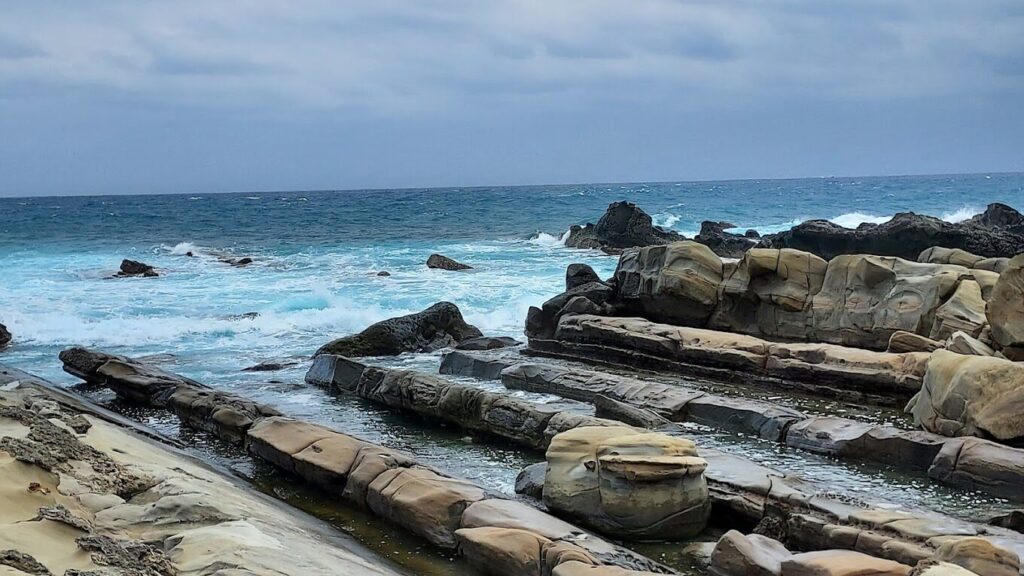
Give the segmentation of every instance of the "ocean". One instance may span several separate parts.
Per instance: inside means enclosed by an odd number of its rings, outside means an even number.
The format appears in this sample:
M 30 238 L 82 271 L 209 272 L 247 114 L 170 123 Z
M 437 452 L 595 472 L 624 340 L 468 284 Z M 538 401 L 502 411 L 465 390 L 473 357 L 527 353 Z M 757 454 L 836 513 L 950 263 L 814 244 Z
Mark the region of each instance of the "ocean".
M 454 302 L 485 334 L 521 337 L 527 308 L 562 292 L 565 266 L 585 261 L 606 277 L 614 270 L 616 259 L 594 251 L 567 249 L 560 240 L 570 225 L 596 221 L 610 202 L 625 199 L 639 204 L 659 225 L 694 235 L 702 220 L 724 220 L 765 233 L 782 230 L 809 218 L 827 218 L 845 226 L 884 221 L 899 211 L 917 211 L 957 222 L 983 210 L 988 202 L 1002 202 L 1024 209 L 1024 174 L 971 175 L 385 190 L 21 198 L 0 198 L 0 320 L 14 335 L 13 345 L 0 355 L 0 361 L 67 385 L 75 380 L 61 371 L 57 352 L 74 344 L 132 356 L 155 355 L 166 369 L 273 404 L 287 413 L 332 424 L 368 439 L 415 451 L 426 460 L 508 492 L 517 466 L 530 460 L 513 448 L 478 444 L 461 446 L 461 434 L 452 431 L 442 440 L 428 427 L 419 427 L 353 399 L 336 399 L 303 383 L 304 362 L 281 372 L 253 373 L 240 370 L 264 360 L 305 359 L 328 340 L 358 331 L 375 321 L 420 310 L 442 299 Z M 160 278 L 109 279 L 124 257 L 144 261 L 159 269 Z M 467 272 L 428 270 L 424 261 L 436 251 L 475 267 Z M 380 362 L 437 372 L 438 354 L 418 354 Z M 234 267 L 219 261 L 225 256 L 254 258 L 251 266 Z M 813 462 L 803 465 L 809 475 L 822 468 Z M 869 490 L 878 483 L 871 476 L 863 486 Z

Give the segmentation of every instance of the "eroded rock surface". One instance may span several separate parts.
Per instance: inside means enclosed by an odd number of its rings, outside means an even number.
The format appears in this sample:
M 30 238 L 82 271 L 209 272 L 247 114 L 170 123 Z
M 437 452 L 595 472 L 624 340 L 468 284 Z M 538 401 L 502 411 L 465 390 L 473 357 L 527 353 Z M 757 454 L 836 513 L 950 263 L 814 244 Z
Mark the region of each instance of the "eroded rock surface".
M 610 204 L 604 215 L 599 219 L 596 225 L 588 223 L 584 226 L 572 226 L 566 242 L 566 246 L 578 248 L 601 249 L 608 253 L 616 254 L 625 248 L 663 244 L 684 239 L 683 235 L 654 226 L 650 216 L 634 204 L 623 201 Z
M 374 324 L 357 334 L 337 339 L 321 347 L 314 355 L 333 354 L 353 357 L 368 356 L 387 356 L 400 354 L 404 352 L 426 352 L 454 346 L 465 340 L 482 337 L 480 330 L 466 322 L 457 306 L 448 302 L 440 302 L 420 312 L 404 316 L 388 319 Z

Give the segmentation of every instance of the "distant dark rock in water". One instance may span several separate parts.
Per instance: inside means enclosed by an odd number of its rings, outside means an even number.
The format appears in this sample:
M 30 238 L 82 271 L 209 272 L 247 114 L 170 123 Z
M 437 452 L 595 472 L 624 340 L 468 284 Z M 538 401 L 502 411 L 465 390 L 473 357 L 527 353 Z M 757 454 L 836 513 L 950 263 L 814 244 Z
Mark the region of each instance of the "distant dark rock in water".
M 298 361 L 291 360 L 279 361 L 267 360 L 241 370 L 244 372 L 258 372 L 277 371 L 298 365 Z
M 126 259 L 121 261 L 119 272 L 115 273 L 115 277 L 157 277 L 158 275 L 153 266 L 137 261 Z
M 226 257 L 219 260 L 222 262 L 237 267 L 241 267 L 246 266 L 253 263 L 253 259 L 249 257 L 235 258 L 230 258 Z
M 963 250 L 984 257 L 1011 257 L 1024 251 L 1024 215 L 1005 204 L 990 204 L 985 212 L 959 223 L 950 223 L 934 217 L 907 212 L 895 215 L 890 221 L 880 224 L 863 224 L 856 229 L 846 228 L 825 220 L 811 220 L 798 225 L 787 231 L 762 237 L 760 247 L 792 248 L 813 253 L 827 260 L 842 254 L 869 254 L 899 257 L 915 261 L 921 252 L 935 246 Z
M 376 273 L 376 276 L 381 277 L 390 277 L 391 273 L 385 270 L 386 271 L 380 271 Z
M 185 253 L 185 256 L 190 257 L 194 257 L 194 253 L 191 251 L 189 251 Z
M 0 324 L 0 350 L 2 350 L 9 346 L 9 345 L 12 340 L 12 335 L 8 329 L 2 324 Z
M 357 334 L 337 339 L 321 347 L 314 355 L 331 354 L 351 357 L 372 356 L 392 356 L 407 352 L 428 352 L 455 346 L 466 340 L 483 336 L 479 329 L 465 322 L 459 308 L 450 302 L 440 302 L 420 312 L 382 321 L 374 324 Z
M 235 321 L 236 320 L 254 320 L 261 315 L 257 312 L 246 312 L 246 313 L 230 315 L 223 317 L 227 320 Z
M 490 350 L 515 346 L 523 343 L 510 337 L 479 337 L 465 340 L 456 346 L 455 348 L 459 350 L 479 351 L 486 350 Z
M 717 255 L 721 257 L 734 258 L 742 257 L 744 253 L 755 245 L 757 241 L 752 241 L 748 233 L 753 232 L 756 238 L 757 231 L 749 230 L 743 235 L 726 232 L 725 230 L 735 228 L 733 224 L 726 222 L 704 221 L 701 225 L 700 233 L 695 237 L 693 241 L 706 245 Z
M 570 228 L 570 232 L 565 244 L 569 247 L 589 249 L 599 249 L 610 254 L 617 254 L 626 248 L 665 244 L 685 239 L 682 235 L 653 225 L 650 215 L 632 203 L 622 201 L 611 203 L 596 225 L 589 223 L 584 226 L 575 225 Z
M 433 269 L 439 269 L 455 271 L 472 269 L 471 266 L 463 264 L 443 255 L 434 253 L 429 256 L 426 263 L 427 267 Z
M 590 265 L 579 263 L 574 263 L 567 266 L 565 281 L 565 290 L 570 290 L 576 287 L 593 282 L 601 282 L 601 279 Z

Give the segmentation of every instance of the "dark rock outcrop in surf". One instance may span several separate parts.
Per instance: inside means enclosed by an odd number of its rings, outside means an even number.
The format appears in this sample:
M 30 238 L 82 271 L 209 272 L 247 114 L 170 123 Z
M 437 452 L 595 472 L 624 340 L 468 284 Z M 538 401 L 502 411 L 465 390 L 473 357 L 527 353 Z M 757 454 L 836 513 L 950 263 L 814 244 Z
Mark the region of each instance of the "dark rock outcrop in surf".
M 121 262 L 119 271 L 115 275 L 115 277 L 156 277 L 159 275 L 153 266 L 141 262 L 128 259 L 125 259 Z
M 456 261 L 455 260 L 443 255 L 434 253 L 429 256 L 426 263 L 427 267 L 431 269 L 440 269 L 452 271 L 469 270 L 473 267 Z
M 455 304 L 448 302 L 440 302 L 420 312 L 385 320 L 374 324 L 357 334 L 337 339 L 321 347 L 314 355 L 333 354 L 352 357 L 397 355 L 406 352 L 427 352 L 455 346 L 465 340 L 482 337 L 480 330 L 465 322 L 460 310 Z
M 9 345 L 12 340 L 12 335 L 8 329 L 2 324 L 0 324 L 0 350 L 2 350 L 9 346 Z
M 1024 215 L 1005 204 L 990 204 L 984 213 L 959 223 L 950 223 L 934 217 L 907 212 L 895 215 L 890 221 L 878 225 L 864 224 L 855 229 L 846 228 L 826 220 L 811 220 L 800 224 L 787 231 L 763 237 L 760 247 L 791 248 L 813 253 L 827 260 L 843 254 L 870 254 L 884 256 L 895 256 L 913 260 L 923 251 L 934 246 L 964 250 L 983 257 L 1011 257 L 1024 251 Z
M 584 226 L 575 225 L 571 227 L 569 235 L 565 243 L 568 247 L 591 249 L 599 249 L 610 254 L 619 254 L 623 249 L 633 247 L 664 244 L 685 239 L 682 235 L 653 225 L 651 217 L 633 203 L 621 201 L 610 204 L 606 212 L 598 221 L 596 225 L 589 223 Z
M 700 232 L 693 240 L 707 246 L 720 257 L 739 258 L 748 250 L 756 244 L 757 232 L 749 229 L 744 235 L 730 233 L 725 230 L 736 228 L 733 224 L 727 222 L 703 221 Z

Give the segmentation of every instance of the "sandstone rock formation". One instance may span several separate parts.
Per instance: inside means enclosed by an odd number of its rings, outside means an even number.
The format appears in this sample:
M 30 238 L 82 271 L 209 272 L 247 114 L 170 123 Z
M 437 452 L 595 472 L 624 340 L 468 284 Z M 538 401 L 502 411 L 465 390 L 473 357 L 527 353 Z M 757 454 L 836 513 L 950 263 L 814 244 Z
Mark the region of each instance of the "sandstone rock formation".
M 427 267 L 433 269 L 439 269 L 452 271 L 456 271 L 472 269 L 472 266 L 467 265 L 456 261 L 446 256 L 434 253 L 430 255 L 426 262 Z
M 995 285 L 987 309 L 987 316 L 991 329 L 993 340 L 1015 359 L 1024 359 L 1024 253 L 1011 259 Z
M 321 347 L 314 355 L 335 354 L 353 357 L 398 355 L 404 352 L 426 352 L 454 346 L 467 339 L 481 337 L 482 333 L 475 327 L 465 322 L 457 305 L 447 302 L 440 302 L 420 312 L 385 320 L 374 324 L 357 334 L 337 339 Z
M 758 534 L 745 535 L 735 530 L 731 530 L 720 538 L 713 551 L 708 571 L 711 576 L 778 576 L 781 572 L 781 562 L 792 555 L 781 542 Z
M 924 251 L 935 246 L 957 249 L 984 257 L 1011 257 L 1024 251 L 1024 216 L 1012 208 L 1001 204 L 990 204 L 984 213 L 966 221 L 954 224 L 929 216 L 915 214 L 911 212 L 896 214 L 890 221 L 876 225 L 863 225 L 855 229 L 849 229 L 825 220 L 811 220 L 798 225 L 787 231 L 763 237 L 761 246 L 776 248 L 793 248 L 813 253 L 827 260 L 843 254 L 870 254 L 915 259 Z
M 971 435 L 995 439 L 1004 442 L 1015 442 L 1024 439 L 1024 419 L 1020 418 L 1024 410 L 1024 365 L 994 357 L 968 356 L 941 350 L 933 353 L 928 362 L 922 389 L 908 404 L 907 411 L 913 414 L 916 423 L 931 431 L 948 436 L 960 436 Z
M 600 249 L 608 253 L 616 254 L 625 248 L 663 244 L 683 240 L 683 235 L 654 226 L 651 217 L 634 204 L 623 201 L 612 203 L 596 225 L 588 223 L 584 226 L 573 225 L 570 229 L 570 233 L 565 242 L 566 246 L 577 248 Z
M 846 550 L 824 550 L 797 554 L 781 562 L 781 576 L 908 576 L 911 567 L 894 561 L 877 558 L 859 552 Z
M 655 433 L 644 433 L 626 427 L 578 427 L 554 436 L 545 454 L 548 466 L 543 493 L 544 505 L 599 531 L 623 538 L 642 540 L 670 540 L 693 536 L 704 529 L 710 513 L 707 485 L 702 475 L 708 463 L 697 456 L 695 445 L 691 441 Z

